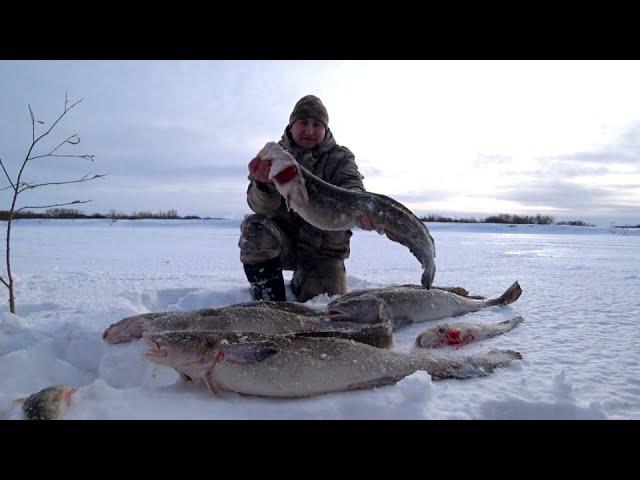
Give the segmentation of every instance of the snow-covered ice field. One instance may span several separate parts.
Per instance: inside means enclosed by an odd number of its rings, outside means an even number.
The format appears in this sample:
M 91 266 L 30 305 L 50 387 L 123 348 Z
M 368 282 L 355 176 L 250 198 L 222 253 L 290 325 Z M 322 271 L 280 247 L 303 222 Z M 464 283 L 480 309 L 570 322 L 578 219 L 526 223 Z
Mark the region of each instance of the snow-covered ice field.
M 520 351 L 525 358 L 484 378 L 432 382 L 429 375 L 420 371 L 393 385 L 372 390 L 338 393 L 297 400 L 265 399 L 228 393 L 218 399 L 211 396 L 203 384 L 182 384 L 174 371 L 142 360 L 143 341 L 109 346 L 101 338 L 104 328 L 124 317 L 146 312 L 199 309 L 251 300 L 237 246 L 240 221 L 190 221 L 20 220 L 13 225 L 12 266 L 16 282 L 17 316 L 6 312 L 7 293 L 3 286 L 3 311 L 0 315 L 0 419 L 23 419 L 22 409 L 14 400 L 56 383 L 80 387 L 63 419 L 640 419 L 640 231 L 587 227 L 427 224 L 436 242 L 436 285 L 459 285 L 475 294 L 495 298 L 517 279 L 524 290 L 520 300 L 506 307 L 494 307 L 460 317 L 456 320 L 496 323 L 521 314 L 526 321 L 510 333 L 456 350 L 436 351 L 444 355 L 459 355 L 505 347 Z M 406 248 L 372 232 L 355 231 L 352 241 L 352 253 L 346 264 L 349 289 L 419 282 L 421 267 Z M 430 324 L 420 324 L 394 333 L 395 350 L 413 351 L 413 339 Z M 308 302 L 317 305 L 328 303 L 330 297 L 322 296 Z

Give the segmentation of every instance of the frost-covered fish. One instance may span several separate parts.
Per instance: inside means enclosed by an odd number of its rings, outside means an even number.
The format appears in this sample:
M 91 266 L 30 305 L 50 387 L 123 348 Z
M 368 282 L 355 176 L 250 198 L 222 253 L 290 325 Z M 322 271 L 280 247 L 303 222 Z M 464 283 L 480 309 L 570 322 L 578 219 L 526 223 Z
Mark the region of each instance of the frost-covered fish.
M 77 387 L 71 387 L 63 385 L 53 385 L 37 392 L 26 398 L 18 399 L 17 402 L 22 403 L 22 407 L 27 419 L 36 420 L 53 420 L 58 419 L 71 404 L 72 396 L 78 389 Z
M 512 319 L 495 324 L 485 324 L 464 322 L 438 325 L 428 329 L 417 336 L 416 341 L 417 346 L 423 348 L 439 348 L 447 346 L 461 347 L 470 343 L 483 340 L 489 338 L 506 333 L 510 331 L 524 321 L 520 315 Z
M 342 295 L 334 301 L 344 301 L 356 297 L 368 294 L 377 294 L 389 292 L 397 290 L 412 290 L 410 289 L 424 290 L 423 285 L 411 284 L 402 284 L 398 285 L 392 285 L 384 287 L 380 287 L 354 290 Z M 465 288 L 457 286 L 432 286 L 431 289 L 447 291 L 462 296 L 473 299 L 478 299 L 482 300 L 487 298 L 482 296 L 471 296 Z
M 167 315 L 183 315 L 189 317 L 197 316 L 204 317 L 210 317 L 222 315 L 230 312 L 232 313 L 239 309 L 260 308 L 260 309 L 269 308 L 285 312 L 294 313 L 299 315 L 312 316 L 321 315 L 323 312 L 296 302 L 252 301 L 232 305 L 223 307 L 202 309 L 189 312 L 162 312 L 141 314 L 125 318 L 109 326 L 103 333 L 103 339 L 108 343 L 112 344 L 132 341 L 142 337 L 143 329 L 144 325 L 154 320 Z
M 392 318 L 394 329 L 414 323 L 440 319 L 452 316 L 457 316 L 496 305 L 506 305 L 514 302 L 521 296 L 522 290 L 517 281 L 498 298 L 481 300 L 469 297 L 465 297 L 445 290 L 420 288 L 416 286 L 406 286 L 390 287 L 386 289 L 375 289 L 369 293 L 365 290 L 348 294 L 332 301 L 327 306 L 330 317 L 335 320 L 367 323 L 376 321 L 376 311 L 378 303 L 381 299 L 387 307 Z
M 168 366 L 193 379 L 203 379 L 214 396 L 223 391 L 270 397 L 306 397 L 333 392 L 373 388 L 391 384 L 419 370 L 427 371 L 434 380 L 453 378 L 463 379 L 489 375 L 495 369 L 522 357 L 518 352 L 507 350 L 494 350 L 485 354 L 456 358 L 438 358 L 428 353 L 407 354 L 376 348 L 362 343 L 336 338 L 319 338 L 219 332 L 187 332 L 158 333 L 144 337 L 151 347 L 143 355 L 152 362 Z
M 258 155 L 262 158 L 272 160 L 268 178 L 274 181 L 277 191 L 285 198 L 288 207 L 293 209 L 307 222 L 323 230 L 347 230 L 356 226 L 358 217 L 367 217 L 379 234 L 384 233 L 391 240 L 406 246 L 422 265 L 423 272 L 420 284 L 429 289 L 433 282 L 436 269 L 434 260 L 436 255 L 434 241 L 425 224 L 421 221 L 407 208 L 390 197 L 374 193 L 349 190 L 333 185 L 313 175 L 303 167 L 276 142 L 268 142 Z
M 377 319 L 369 325 L 353 322 L 331 321 L 328 317 L 314 316 L 305 316 L 271 308 L 241 308 L 227 309 L 219 315 L 200 315 L 196 312 L 188 312 L 172 313 L 153 319 L 143 325 L 142 330 L 143 336 L 164 331 L 208 330 L 249 332 L 275 335 L 293 333 L 317 337 L 334 337 L 351 339 L 382 348 L 386 348 L 392 346 L 392 329 L 391 318 L 381 301 L 373 308 L 377 308 Z

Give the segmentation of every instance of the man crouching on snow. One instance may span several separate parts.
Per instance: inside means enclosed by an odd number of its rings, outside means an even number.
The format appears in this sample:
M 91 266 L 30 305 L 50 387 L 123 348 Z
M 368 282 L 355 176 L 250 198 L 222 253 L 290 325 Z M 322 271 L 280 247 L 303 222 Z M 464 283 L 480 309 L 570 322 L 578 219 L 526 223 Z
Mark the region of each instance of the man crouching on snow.
M 303 302 L 323 293 L 333 295 L 346 293 L 346 275 L 344 261 L 349 256 L 351 231 L 323 231 L 309 224 L 293 211 L 287 209 L 284 200 L 268 177 L 271 162 L 257 157 L 248 164 L 250 183 L 247 192 L 248 205 L 255 214 L 247 216 L 242 223 L 239 243 L 241 260 L 255 300 L 286 301 L 282 270 L 294 270 L 291 287 L 299 302 Z M 305 168 L 318 177 L 332 184 L 346 189 L 364 191 L 363 176 L 359 173 L 353 153 L 345 147 L 338 146 L 328 125 L 328 113 L 320 99 L 309 94 L 297 102 L 290 116 L 289 122 L 279 143 Z M 374 227 L 364 218 L 359 227 L 370 230 Z

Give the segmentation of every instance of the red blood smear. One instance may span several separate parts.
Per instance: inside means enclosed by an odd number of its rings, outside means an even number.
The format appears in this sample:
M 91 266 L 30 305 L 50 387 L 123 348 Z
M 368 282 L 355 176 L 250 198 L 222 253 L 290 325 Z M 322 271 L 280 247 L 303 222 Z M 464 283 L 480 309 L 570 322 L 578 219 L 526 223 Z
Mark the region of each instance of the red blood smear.
M 446 336 L 446 340 L 447 344 L 452 345 L 454 345 L 462 343 L 463 339 L 461 337 L 461 330 L 457 329 L 451 329 L 447 331 Z
M 286 183 L 290 181 L 297 175 L 298 171 L 297 167 L 292 165 L 286 168 L 278 174 L 274 176 L 275 180 L 279 183 L 282 184 Z

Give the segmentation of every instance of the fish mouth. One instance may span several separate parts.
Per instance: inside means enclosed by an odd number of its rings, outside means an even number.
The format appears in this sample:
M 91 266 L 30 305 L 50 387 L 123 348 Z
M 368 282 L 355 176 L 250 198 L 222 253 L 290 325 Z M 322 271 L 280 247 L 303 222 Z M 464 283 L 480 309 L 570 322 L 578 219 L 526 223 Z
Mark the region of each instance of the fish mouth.
M 166 347 L 161 346 L 158 342 L 151 340 L 147 340 L 151 347 L 143 353 L 143 356 L 150 358 L 158 358 L 167 357 L 168 353 Z
M 349 314 L 343 311 L 334 309 L 329 309 L 328 314 L 331 320 L 334 321 L 346 320 L 350 319 L 350 318 Z
M 67 389 L 66 389 L 63 395 L 63 397 L 69 407 L 71 405 L 72 397 L 72 396 L 78 389 L 78 387 L 72 387 Z

